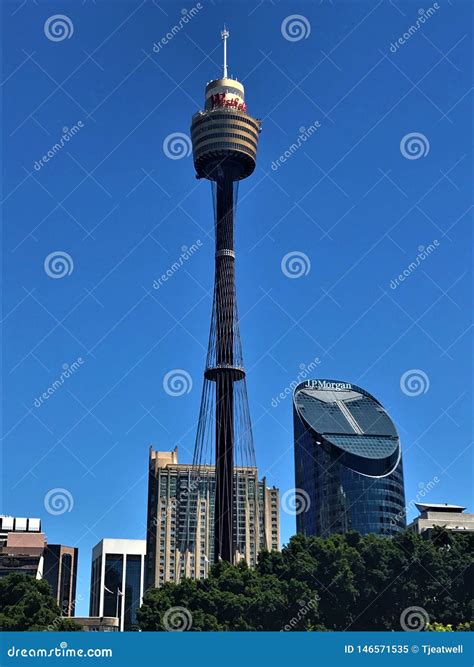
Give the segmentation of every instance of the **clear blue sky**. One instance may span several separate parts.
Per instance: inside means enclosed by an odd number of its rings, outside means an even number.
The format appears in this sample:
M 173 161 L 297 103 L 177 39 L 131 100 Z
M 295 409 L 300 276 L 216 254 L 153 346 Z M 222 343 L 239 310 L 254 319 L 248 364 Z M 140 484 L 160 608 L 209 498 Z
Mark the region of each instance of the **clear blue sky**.
M 259 472 L 284 492 L 294 486 L 291 398 L 272 408 L 272 399 L 299 375 L 300 365 L 321 359 L 314 375 L 361 384 L 386 406 L 399 428 L 403 448 L 407 503 L 415 498 L 421 487 L 438 478 L 428 500 L 471 505 L 471 363 L 471 82 L 470 2 L 440 0 L 439 7 L 400 47 L 389 49 L 419 18 L 419 2 L 202 2 L 202 9 L 156 53 L 152 47 L 179 22 L 183 4 L 159 2 L 3 2 L 4 311 L 3 370 L 3 512 L 19 516 L 41 516 L 48 540 L 80 547 L 78 613 L 87 613 L 91 547 L 103 537 L 141 538 L 145 535 L 148 446 L 170 451 L 179 442 L 181 462 L 191 461 L 210 318 L 213 281 L 213 224 L 209 183 L 195 181 L 191 156 L 173 160 L 165 155 L 162 142 L 172 133 L 188 133 L 192 114 L 202 106 L 205 83 L 219 74 L 221 57 L 219 31 L 225 20 L 230 29 L 229 71 L 245 83 L 249 112 L 264 120 L 257 170 L 241 187 L 237 226 L 237 289 Z M 163 377 L 172 369 L 183 369 L 192 377 L 192 391 L 176 398 L 163 391 Z M 74 265 L 69 275 L 53 280 L 44 269 L 45 257 L 56 251 L 68 253 Z M 66 14 L 73 26 L 71 37 L 56 42 L 45 37 L 44 22 L 53 15 Z M 52 516 L 43 506 L 47 492 L 64 487 L 75 503 L 70 511 Z M 152 284 L 180 257 L 181 249 L 200 240 L 203 246 L 157 291 Z M 289 279 L 281 269 L 282 258 L 295 251 L 306 254 L 307 276 Z M 411 369 L 424 372 L 424 393 L 412 397 L 400 389 L 401 376 Z M 85 362 L 38 408 L 33 402 L 80 356 Z M 303 15 L 304 38 L 291 41 L 281 34 L 282 20 L 293 14 Z M 403 137 L 421 132 L 420 159 L 407 159 L 399 148 Z M 83 126 L 45 165 L 33 166 L 79 120 Z M 316 121 L 321 125 L 278 169 L 271 165 Z M 439 245 L 394 289 L 389 286 L 435 239 Z M 282 515 L 282 541 L 295 532 L 294 516 Z

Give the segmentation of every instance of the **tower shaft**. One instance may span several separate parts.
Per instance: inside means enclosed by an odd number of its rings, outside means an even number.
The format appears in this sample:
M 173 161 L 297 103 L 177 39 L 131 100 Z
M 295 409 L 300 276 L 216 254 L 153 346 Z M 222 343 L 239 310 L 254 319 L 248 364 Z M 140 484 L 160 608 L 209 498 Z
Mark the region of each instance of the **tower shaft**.
M 224 169 L 216 184 L 216 243 L 215 276 L 216 340 L 216 453 L 216 487 L 214 527 L 215 560 L 221 559 L 232 562 L 234 557 L 233 536 L 233 490 L 234 446 L 234 372 L 235 290 L 233 196 L 233 183 L 230 175 Z

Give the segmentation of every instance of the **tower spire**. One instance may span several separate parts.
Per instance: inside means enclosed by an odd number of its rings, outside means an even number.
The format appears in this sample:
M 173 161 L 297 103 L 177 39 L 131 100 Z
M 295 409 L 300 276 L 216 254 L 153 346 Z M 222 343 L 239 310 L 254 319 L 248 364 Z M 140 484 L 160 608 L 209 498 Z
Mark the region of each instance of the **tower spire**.
M 224 51 L 223 56 L 223 78 L 226 79 L 228 75 L 227 70 L 227 40 L 229 36 L 229 33 L 224 23 L 224 28 L 221 32 L 221 37 L 223 41 L 223 47 Z

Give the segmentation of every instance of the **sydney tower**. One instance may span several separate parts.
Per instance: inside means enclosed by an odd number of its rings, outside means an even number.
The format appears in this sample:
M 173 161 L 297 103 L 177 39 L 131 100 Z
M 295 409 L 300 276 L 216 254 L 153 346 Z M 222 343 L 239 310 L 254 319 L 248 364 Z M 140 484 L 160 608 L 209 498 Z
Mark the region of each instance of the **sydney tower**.
M 236 302 L 235 277 L 234 220 L 236 209 L 238 182 L 254 172 L 261 122 L 247 113 L 243 84 L 227 76 L 227 41 L 229 34 L 225 28 L 221 33 L 224 50 L 223 76 L 208 83 L 205 90 L 205 108 L 193 116 L 191 130 L 196 177 L 210 180 L 213 188 L 215 221 L 215 280 L 211 326 L 194 460 L 195 467 L 215 466 L 214 509 L 214 561 L 224 560 L 233 563 L 235 554 L 234 523 L 236 519 L 234 470 L 235 466 L 255 466 L 255 459 L 248 405 Z

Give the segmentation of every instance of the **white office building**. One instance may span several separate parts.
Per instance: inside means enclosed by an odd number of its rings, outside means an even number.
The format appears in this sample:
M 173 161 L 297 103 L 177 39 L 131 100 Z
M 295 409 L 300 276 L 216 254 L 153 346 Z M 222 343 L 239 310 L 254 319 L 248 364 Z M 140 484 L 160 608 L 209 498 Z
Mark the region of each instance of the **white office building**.
M 138 629 L 136 617 L 136 613 L 142 603 L 144 588 L 144 565 L 146 550 L 146 540 L 118 539 L 102 539 L 92 550 L 92 561 L 90 607 L 90 617 L 118 617 L 120 631 L 132 631 Z

